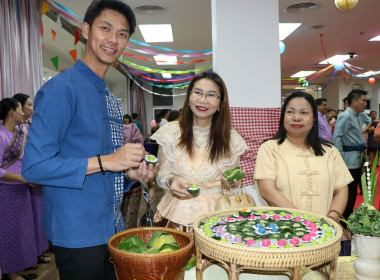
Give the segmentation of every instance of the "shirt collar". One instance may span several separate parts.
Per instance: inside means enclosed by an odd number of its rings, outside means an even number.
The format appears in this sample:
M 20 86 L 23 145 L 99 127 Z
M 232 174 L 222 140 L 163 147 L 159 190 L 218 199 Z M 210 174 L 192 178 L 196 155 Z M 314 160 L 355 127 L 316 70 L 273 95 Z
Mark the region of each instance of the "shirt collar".
M 358 115 L 358 113 L 349 107 L 346 108 L 346 109 L 348 113 L 355 116 L 356 118 Z
M 89 80 L 96 86 L 102 88 L 106 88 L 106 84 L 104 80 L 101 78 L 87 66 L 84 62 L 79 59 L 78 59 L 74 66 L 74 68 L 75 68 L 79 71 L 80 75 L 83 75 L 87 77 L 85 78 Z

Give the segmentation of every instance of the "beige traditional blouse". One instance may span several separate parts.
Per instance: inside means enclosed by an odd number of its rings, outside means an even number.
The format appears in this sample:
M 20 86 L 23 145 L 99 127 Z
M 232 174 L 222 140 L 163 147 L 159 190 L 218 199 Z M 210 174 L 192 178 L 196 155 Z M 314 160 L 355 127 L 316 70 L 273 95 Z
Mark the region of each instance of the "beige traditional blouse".
M 158 204 L 157 209 L 162 216 L 175 223 L 188 226 L 192 224 L 196 218 L 211 211 L 215 211 L 216 202 L 222 195 L 221 181 L 222 173 L 231 168 L 239 164 L 240 157 L 248 148 L 245 142 L 235 129 L 231 129 L 231 157 L 223 159 L 215 164 L 211 164 L 208 159 L 209 153 L 207 147 L 209 136 L 210 127 L 204 128 L 193 126 L 195 146 L 194 144 L 194 157 L 191 159 L 184 148 L 177 148 L 180 135 L 180 129 L 178 121 L 174 121 L 168 123 L 157 131 L 150 139 L 156 140 L 161 147 L 163 152 L 158 155 L 160 166 L 158 171 L 156 180 L 158 186 L 168 191 Z M 200 194 L 195 197 L 180 198 L 173 196 L 169 189 L 168 180 L 175 175 L 182 177 L 189 185 L 196 184 L 200 187 Z
M 323 156 L 316 156 L 311 148 L 307 150 L 303 150 L 296 147 L 287 139 L 279 146 L 276 140 L 270 140 L 263 143 L 259 148 L 256 160 L 254 180 L 267 179 L 276 181 L 276 186 L 279 192 L 282 194 L 299 209 L 314 212 L 327 216 L 333 196 L 334 190 L 349 184 L 353 179 L 338 150 L 333 146 L 330 147 L 323 145 L 325 152 Z

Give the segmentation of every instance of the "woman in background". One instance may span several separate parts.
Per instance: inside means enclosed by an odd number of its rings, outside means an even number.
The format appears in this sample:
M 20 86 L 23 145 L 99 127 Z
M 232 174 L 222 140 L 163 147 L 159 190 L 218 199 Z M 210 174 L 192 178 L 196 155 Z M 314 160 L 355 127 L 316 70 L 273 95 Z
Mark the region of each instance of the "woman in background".
M 44 253 L 49 247 L 48 241 L 42 229 L 42 207 L 43 187 L 39 185 L 34 186 L 29 188 L 30 190 L 34 221 L 36 240 L 37 252 L 39 256 L 37 261 L 40 263 L 49 263 L 51 259 L 44 254 Z M 22 93 L 18 93 L 13 96 L 13 98 L 20 102 L 24 115 L 23 119 L 23 123 L 19 126 L 23 131 L 26 135 L 31 124 L 31 119 L 34 113 L 32 100 L 31 100 L 30 96 Z
M 297 92 L 290 95 L 285 101 L 282 107 L 280 121 L 280 126 L 275 136 L 263 143 L 260 147 L 256 159 L 254 180 L 257 180 L 260 193 L 269 206 L 300 209 L 313 212 L 330 217 L 337 220 L 344 211 L 348 200 L 348 190 L 347 185 L 353 180 L 339 152 L 331 143 L 319 137 L 318 128 L 317 108 L 314 98 L 309 94 L 302 92 Z
M 29 185 L 20 174 L 21 174 L 22 159 L 24 154 L 24 147 L 27 135 L 22 130 L 17 127 L 23 123 L 24 114 L 21 105 L 15 98 L 4 98 L 0 103 L 0 120 L 3 122 L 0 125 L 0 198 L 1 205 L 0 210 L 0 265 L 2 269 L 2 273 L 6 274 L 8 279 L 15 280 L 28 279 L 21 276 L 19 272 L 37 263 L 38 254 L 36 245 L 34 221 Z
M 123 201 L 121 207 L 121 211 L 126 228 L 126 229 L 133 228 L 137 227 L 138 217 L 142 192 L 141 183 L 136 180 L 129 189 L 124 189 L 124 194 Z M 130 115 L 127 114 L 123 116 L 124 139 L 124 143 L 139 143 L 144 145 L 144 140 L 137 125 L 134 123 L 132 123 L 132 119 Z
M 371 165 L 372 163 L 373 165 L 376 154 L 379 150 L 380 148 L 380 144 L 375 142 L 374 137 L 374 132 L 376 128 L 378 125 L 379 121 L 377 118 L 377 112 L 375 111 L 371 111 L 370 115 L 371 119 L 371 123 L 369 124 L 367 128 L 368 138 L 367 149 L 369 154 Z
M 230 186 L 221 174 L 227 170 L 239 165 L 241 156 L 248 148 L 244 140 L 231 126 L 231 119 L 226 86 L 220 76 L 213 72 L 205 72 L 194 77 L 189 86 L 179 121 L 172 121 L 161 127 L 151 138 L 157 141 L 159 145 L 158 157 L 160 165 L 156 181 L 158 186 L 164 189 L 166 193 L 158 205 L 154 221 L 156 225 L 174 228 L 193 234 L 193 223 L 197 217 L 215 210 L 217 201 L 222 195 L 223 187 L 235 187 L 242 182 L 235 182 Z M 194 197 L 188 193 L 187 187 L 193 184 L 200 186 L 200 194 Z

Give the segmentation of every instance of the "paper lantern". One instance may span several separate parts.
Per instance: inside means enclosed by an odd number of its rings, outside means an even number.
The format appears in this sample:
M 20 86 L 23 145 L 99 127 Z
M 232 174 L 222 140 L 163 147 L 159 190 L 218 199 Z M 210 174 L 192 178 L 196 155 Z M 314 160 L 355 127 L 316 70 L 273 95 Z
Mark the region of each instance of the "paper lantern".
M 337 63 L 334 64 L 334 69 L 337 70 L 342 70 L 344 68 L 344 64 L 341 62 Z
M 359 0 L 335 0 L 335 4 L 338 9 L 344 12 L 346 12 L 350 11 L 355 8 Z
M 281 41 L 279 41 L 280 50 L 280 54 L 284 53 L 285 49 L 285 44 Z
M 370 79 L 369 77 L 369 83 L 371 84 L 375 83 L 376 79 L 375 81 L 375 78 L 371 77 Z

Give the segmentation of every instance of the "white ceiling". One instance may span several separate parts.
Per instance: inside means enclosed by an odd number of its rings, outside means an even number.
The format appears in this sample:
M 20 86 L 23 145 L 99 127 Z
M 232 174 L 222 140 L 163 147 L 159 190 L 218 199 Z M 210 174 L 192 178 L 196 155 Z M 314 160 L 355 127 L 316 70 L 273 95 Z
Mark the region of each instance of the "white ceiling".
M 337 54 L 346 54 L 354 51 L 358 56 L 347 61 L 351 64 L 367 70 L 378 70 L 380 66 L 380 42 L 371 42 L 367 40 L 380 34 L 380 0 L 360 0 L 354 10 L 344 13 L 335 8 L 334 0 L 318 0 L 314 1 L 300 0 L 279 0 L 279 14 L 280 22 L 301 22 L 302 24 L 294 33 L 284 40 L 287 49 L 281 56 L 281 78 L 288 78 L 293 74 L 301 70 L 320 70 L 324 68 L 316 64 L 325 59 L 320 37 L 323 33 L 323 41 L 327 57 Z M 143 5 L 156 5 L 166 7 L 168 11 L 161 15 L 155 15 L 151 16 L 136 14 L 137 24 L 171 23 L 173 28 L 174 43 L 152 43 L 152 45 L 166 47 L 177 50 L 187 49 L 199 51 L 206 49 L 212 49 L 211 18 L 211 0 L 122 0 L 134 8 Z M 60 57 L 60 68 L 69 67 L 73 62 L 67 52 L 73 48 L 73 40 L 71 35 L 61 32 L 57 35 L 57 39 L 63 37 L 67 45 L 62 49 L 51 46 L 51 39 L 50 28 L 54 28 L 54 23 L 44 15 L 45 34 L 44 39 L 44 51 L 47 57 L 66 55 L 66 59 Z M 55 0 L 83 18 L 86 9 L 91 0 Z M 320 5 L 319 9 L 306 13 L 290 13 L 283 10 L 289 6 L 301 2 L 312 2 Z M 180 70 L 194 68 L 194 64 L 160 67 L 154 63 L 127 57 L 123 58 L 141 65 L 156 69 L 163 69 Z M 335 71 L 331 70 L 312 81 L 315 83 L 326 83 Z M 144 41 L 138 28 L 132 38 L 140 41 Z M 243 36 L 249 36 L 249 30 L 245 33 L 240 31 Z M 181 61 L 190 61 L 196 58 L 186 59 L 182 58 Z M 44 64 L 47 65 L 52 63 L 45 59 Z M 313 26 L 323 26 L 319 29 L 314 29 Z M 234 0 L 238 6 L 240 0 Z M 145 56 L 134 52 L 134 55 Z M 337 77 L 343 75 L 339 73 Z

